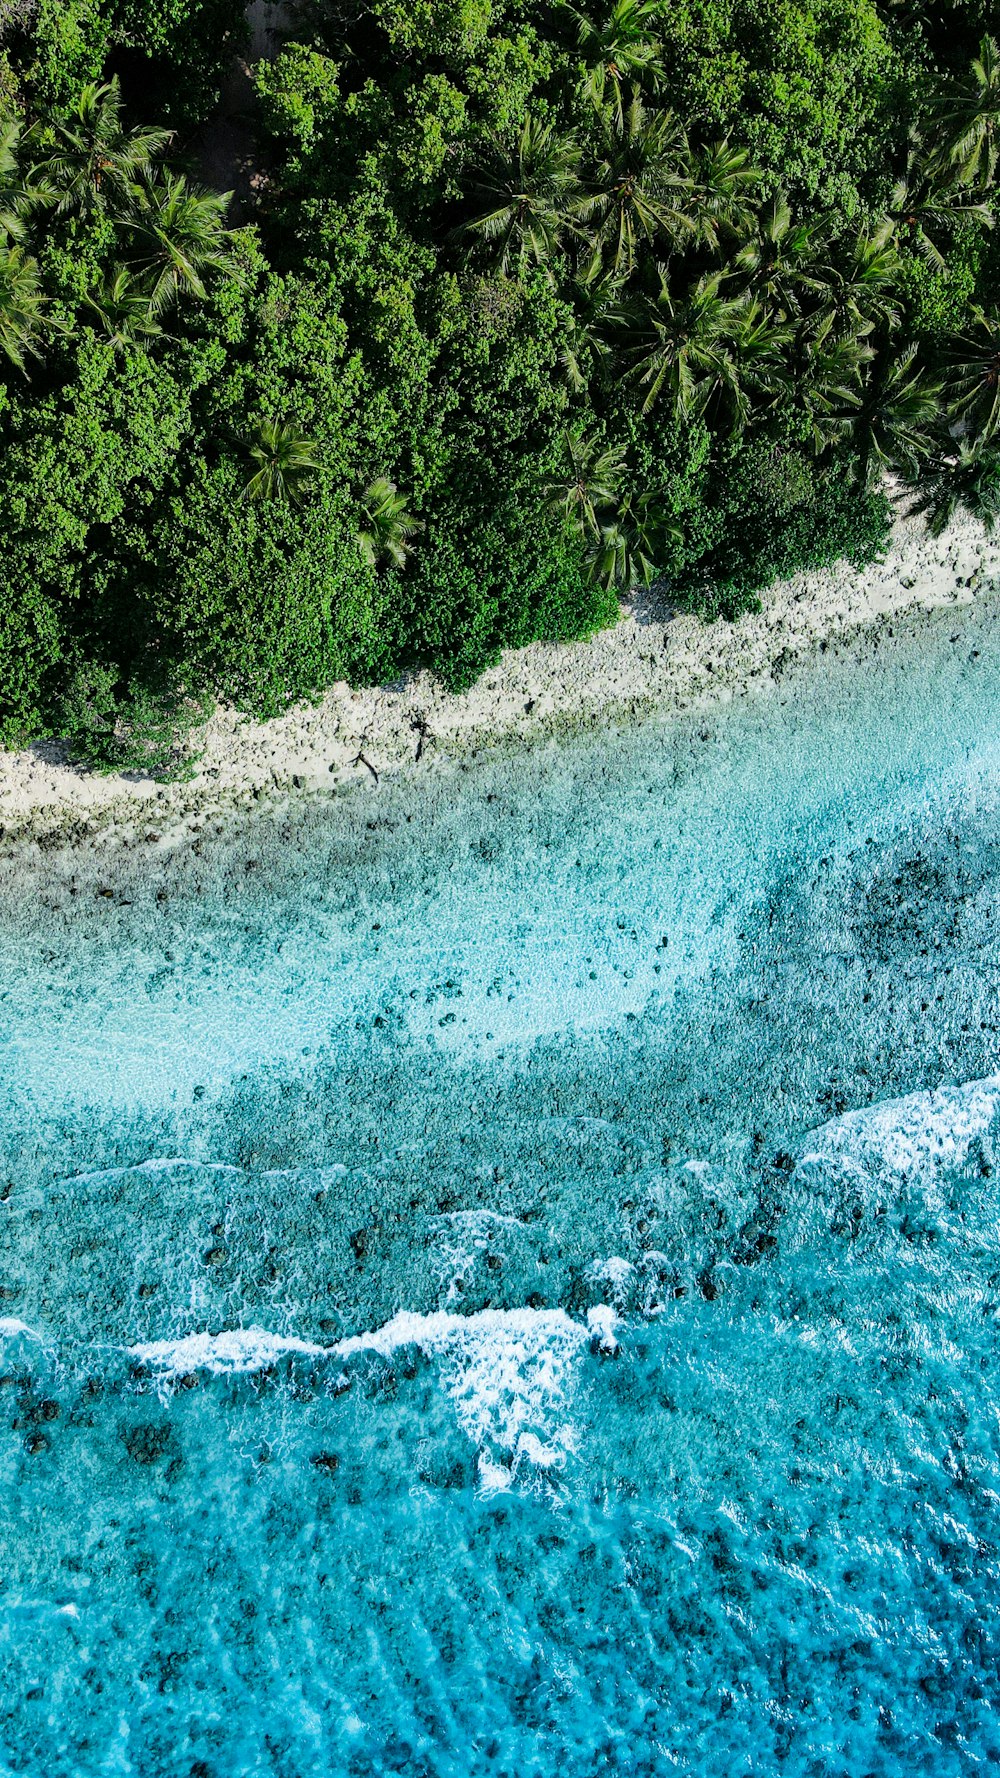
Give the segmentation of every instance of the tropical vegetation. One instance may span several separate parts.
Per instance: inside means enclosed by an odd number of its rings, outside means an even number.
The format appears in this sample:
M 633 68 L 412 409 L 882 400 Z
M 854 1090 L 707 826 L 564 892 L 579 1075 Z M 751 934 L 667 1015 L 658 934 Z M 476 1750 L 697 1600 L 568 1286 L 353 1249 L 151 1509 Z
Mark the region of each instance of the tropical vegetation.
M 612 620 L 637 582 L 709 617 L 738 617 L 776 575 L 843 556 L 862 563 L 885 545 L 891 483 L 939 530 L 962 508 L 992 523 L 1000 511 L 1000 252 L 993 226 L 1000 158 L 1000 53 L 985 0 L 346 0 L 307 0 L 275 10 L 269 53 L 248 64 L 252 92 L 235 115 L 229 95 L 250 45 L 241 0 L 0 0 L 0 526 L 7 583 L 0 604 L 0 740 L 10 746 L 56 732 L 105 765 L 133 757 L 135 734 L 155 736 L 144 757 L 160 762 L 172 721 L 218 694 L 264 716 L 339 679 L 370 684 L 427 665 L 451 687 L 467 686 L 506 646 L 585 635 Z

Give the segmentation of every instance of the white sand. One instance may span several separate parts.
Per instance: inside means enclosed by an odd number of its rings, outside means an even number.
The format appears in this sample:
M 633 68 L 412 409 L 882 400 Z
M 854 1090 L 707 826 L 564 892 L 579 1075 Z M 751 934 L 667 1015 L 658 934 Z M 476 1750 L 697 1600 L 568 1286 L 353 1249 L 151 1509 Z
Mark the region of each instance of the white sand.
M 464 695 L 448 694 L 426 673 L 391 688 L 355 691 L 338 683 L 314 706 L 300 705 L 267 724 L 249 721 L 232 708 L 219 708 L 207 725 L 196 776 L 186 783 L 164 788 L 147 779 L 91 775 L 65 764 L 58 747 L 47 743 L 17 754 L 0 754 L 0 823 L 16 827 L 32 815 L 77 817 L 136 812 L 154 796 L 160 821 L 168 809 L 280 788 L 329 788 L 346 779 L 362 778 L 375 789 L 376 778 L 418 758 L 429 762 L 501 740 L 526 739 L 570 721 L 590 726 L 653 709 L 666 712 L 725 702 L 757 685 L 775 684 L 791 664 L 807 658 L 823 642 L 836 642 L 903 613 L 971 602 L 978 587 L 1000 580 L 1000 536 L 990 538 L 978 523 L 962 517 L 938 541 L 929 537 L 921 521 L 900 518 L 886 560 L 859 572 L 844 564 L 823 572 L 796 576 L 765 594 L 763 611 L 734 625 L 672 614 L 646 594 L 630 602 L 617 625 L 584 643 L 537 645 L 511 652 Z

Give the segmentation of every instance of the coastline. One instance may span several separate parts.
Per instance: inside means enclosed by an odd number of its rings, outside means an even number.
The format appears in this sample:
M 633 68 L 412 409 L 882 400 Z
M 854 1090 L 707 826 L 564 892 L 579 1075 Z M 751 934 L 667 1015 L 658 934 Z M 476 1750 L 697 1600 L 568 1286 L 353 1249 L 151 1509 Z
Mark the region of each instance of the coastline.
M 194 776 L 167 786 L 139 776 L 100 776 L 66 764 L 55 742 L 0 756 L 0 829 L 6 838 L 80 825 L 87 829 L 138 818 L 155 804 L 156 822 L 182 824 L 186 816 L 290 791 L 327 791 L 361 779 L 372 786 L 407 767 L 428 768 L 487 748 L 515 745 L 655 714 L 663 716 L 719 707 L 754 690 L 775 690 L 789 670 L 831 646 L 874 638 L 891 619 L 969 604 L 992 582 L 1000 583 L 1000 536 L 990 537 L 979 523 L 962 515 L 936 540 L 919 519 L 898 517 L 885 558 L 859 571 L 844 562 L 777 583 L 763 595 L 762 611 L 729 625 L 674 612 L 642 591 L 625 605 L 619 623 L 584 642 L 540 644 L 510 651 L 465 694 L 448 693 L 425 671 L 393 686 L 356 690 L 338 683 L 314 705 L 298 705 L 270 722 L 255 723 L 231 708 L 219 707 L 206 724 Z

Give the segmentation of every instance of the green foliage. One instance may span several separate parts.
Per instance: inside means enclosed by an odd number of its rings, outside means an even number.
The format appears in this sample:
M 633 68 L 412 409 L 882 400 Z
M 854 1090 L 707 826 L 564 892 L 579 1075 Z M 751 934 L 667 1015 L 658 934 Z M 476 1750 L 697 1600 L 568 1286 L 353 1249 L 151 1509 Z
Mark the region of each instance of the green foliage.
M 452 0 L 314 0 L 295 16 L 299 37 L 255 70 L 257 153 L 253 227 L 231 230 L 227 195 L 199 184 L 199 134 L 243 30 L 243 0 L 39 0 L 0 30 L 0 523 L 6 571 L 0 622 L 0 739 L 10 744 L 56 728 L 98 769 L 183 770 L 183 726 L 210 692 L 267 716 L 341 678 L 367 684 L 428 665 L 451 687 L 466 686 L 507 647 L 589 634 L 617 617 L 619 597 L 657 578 L 704 616 L 738 616 L 776 576 L 836 559 L 870 560 L 886 537 L 885 467 L 907 480 L 934 526 L 963 508 L 992 523 L 1000 500 L 1000 239 L 991 231 L 996 190 L 1000 61 L 982 0 L 956 0 L 947 24 L 926 0 Z
M 98 81 L 111 47 L 111 33 L 108 19 L 98 0 L 39 0 L 30 35 L 15 48 L 15 63 L 29 90 L 35 107 L 57 111 L 72 104 L 81 87 L 90 82 Z
M 800 197 L 853 212 L 859 186 L 868 186 L 886 151 L 888 123 L 884 110 L 893 91 L 894 56 L 889 34 L 874 0 L 671 0 L 660 8 L 663 62 L 675 102 L 686 116 L 703 116 L 714 130 L 728 129 L 746 141 L 754 157 L 774 182 Z
M 981 229 L 968 228 L 960 231 L 948 246 L 942 261 L 932 261 L 922 254 L 910 251 L 901 256 L 897 288 L 906 306 L 908 327 L 914 336 L 938 346 L 962 328 L 974 300 L 984 247 Z
M 522 28 L 513 36 L 495 35 L 487 39 L 477 62 L 465 70 L 465 85 L 468 92 L 470 112 L 475 116 L 478 134 L 483 138 L 508 139 L 520 129 L 528 118 L 533 96 L 550 79 L 553 61 L 552 47 L 539 40 L 533 31 Z
M 229 54 L 246 39 L 244 0 L 38 0 L 29 27 L 16 35 L 12 51 L 15 65 L 30 92 L 33 105 L 40 109 L 70 108 L 82 85 L 100 80 L 113 59 L 130 58 L 136 84 L 143 96 L 155 94 L 158 108 L 172 122 L 189 122 L 202 116 L 214 100 Z
M 412 93 L 408 126 L 398 133 L 392 145 L 398 184 L 406 193 L 418 193 L 423 203 L 433 191 L 455 196 L 459 188 L 448 176 L 448 162 L 462 142 L 466 132 L 467 110 L 465 95 L 442 74 L 433 73 L 426 76 Z
M 393 50 L 405 55 L 465 62 L 471 60 L 482 44 L 490 25 L 492 13 L 492 0 L 373 0 L 372 15 L 385 33 Z
M 209 712 L 210 701 L 204 693 L 191 697 L 179 682 L 158 674 L 155 669 L 123 687 L 118 669 L 95 662 L 83 662 L 73 669 L 59 703 L 58 726 L 72 762 L 102 773 L 127 773 L 173 782 L 192 776 L 198 759 L 194 734 Z
M 6 446 L 0 462 L 0 523 L 8 551 L 5 621 L 0 628 L 0 679 L 5 739 L 20 738 L 45 725 L 58 693 L 58 666 L 72 651 L 72 635 L 118 624 L 121 616 L 108 592 L 116 542 L 131 522 L 143 522 L 152 489 L 170 471 L 189 420 L 190 392 L 176 375 L 139 348 L 122 354 L 86 331 L 66 368 L 66 380 L 43 398 L 29 389 L 9 399 L 6 412 Z M 28 639 L 22 648 L 19 625 Z
M 245 36 L 244 22 L 245 8 L 240 0 L 104 0 L 103 6 L 116 40 L 151 57 L 173 57 L 179 64 L 179 72 L 190 82 L 193 65 L 220 65 L 225 50 L 242 47 Z
M 284 45 L 274 61 L 261 64 L 256 73 L 256 89 L 261 102 L 262 120 L 273 138 L 292 159 L 293 168 L 300 157 L 307 156 L 323 141 L 342 113 L 342 99 L 339 84 L 340 69 L 332 59 L 316 49 L 293 42 Z
M 400 616 L 408 639 L 403 661 L 430 665 L 452 691 L 464 689 L 499 658 L 504 646 L 522 646 L 533 640 L 564 640 L 587 634 L 615 620 L 618 614 L 618 597 L 593 583 L 584 566 L 582 546 L 528 505 L 508 497 L 473 524 L 467 510 L 446 516 L 427 532 L 413 575 L 401 578 L 397 591 Z
M 759 609 L 759 594 L 777 579 L 802 569 L 824 567 L 843 556 L 859 567 L 877 558 L 888 542 L 891 511 L 888 497 L 881 488 L 858 488 L 849 460 L 836 462 L 817 476 L 814 460 L 790 440 L 761 439 L 746 445 L 735 445 L 719 465 L 716 491 L 719 541 L 698 563 L 696 574 L 679 580 L 676 588 L 682 600 L 709 617 L 735 618 L 745 611 Z
M 119 63 L 125 53 L 134 69 L 135 85 L 171 124 L 189 128 L 202 120 L 217 98 L 232 54 L 244 47 L 247 36 L 245 0 L 101 0 Z

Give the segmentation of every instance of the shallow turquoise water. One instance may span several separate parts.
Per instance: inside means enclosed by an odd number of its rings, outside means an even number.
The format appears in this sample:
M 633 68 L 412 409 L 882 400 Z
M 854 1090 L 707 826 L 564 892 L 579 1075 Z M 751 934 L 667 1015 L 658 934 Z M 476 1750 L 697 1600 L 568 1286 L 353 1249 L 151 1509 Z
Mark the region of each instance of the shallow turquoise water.
M 771 698 L 690 722 L 601 736 L 205 825 L 183 850 L 141 834 L 130 851 L 8 848 L 0 925 L 0 1331 L 0 1773 L 235 1778 L 235 1774 L 546 1778 L 617 1774 L 965 1774 L 997 1764 L 1000 1528 L 998 891 L 1000 688 L 987 606 L 887 639 L 874 664 L 830 660 Z

